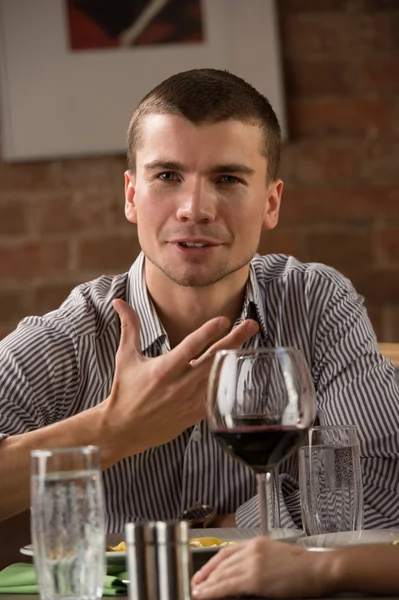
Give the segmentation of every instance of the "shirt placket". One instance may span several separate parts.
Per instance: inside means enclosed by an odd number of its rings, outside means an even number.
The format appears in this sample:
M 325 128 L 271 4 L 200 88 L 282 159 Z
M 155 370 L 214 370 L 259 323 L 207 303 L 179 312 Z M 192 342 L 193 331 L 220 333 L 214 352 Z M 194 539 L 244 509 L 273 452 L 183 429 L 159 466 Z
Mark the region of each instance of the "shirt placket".
M 204 441 L 204 422 L 202 421 L 193 427 L 191 433 L 185 452 L 183 466 L 181 505 L 181 512 L 192 506 L 195 506 L 203 503 L 201 488 L 202 475 L 200 472 L 200 462 L 199 457 L 201 454 L 203 459 L 203 449 L 201 446 Z

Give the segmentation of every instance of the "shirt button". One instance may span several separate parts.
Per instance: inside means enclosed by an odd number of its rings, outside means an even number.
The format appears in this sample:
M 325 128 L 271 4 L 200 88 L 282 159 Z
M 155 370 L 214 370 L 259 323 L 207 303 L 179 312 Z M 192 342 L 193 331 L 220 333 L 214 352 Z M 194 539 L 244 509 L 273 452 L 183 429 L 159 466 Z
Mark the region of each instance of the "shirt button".
M 194 432 L 192 434 L 192 441 L 197 442 L 201 440 L 202 436 L 200 431 L 198 430 L 194 430 Z

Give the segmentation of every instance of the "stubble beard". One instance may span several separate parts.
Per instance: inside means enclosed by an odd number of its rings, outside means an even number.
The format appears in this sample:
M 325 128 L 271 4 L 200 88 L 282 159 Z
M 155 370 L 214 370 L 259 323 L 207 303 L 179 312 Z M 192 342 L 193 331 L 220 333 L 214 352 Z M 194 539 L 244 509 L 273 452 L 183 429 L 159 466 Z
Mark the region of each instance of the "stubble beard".
M 192 272 L 186 273 L 184 277 L 177 277 L 168 266 L 155 260 L 143 249 L 144 256 L 148 260 L 166 276 L 173 282 L 180 286 L 184 287 L 201 288 L 213 285 L 217 283 L 232 274 L 238 271 L 249 264 L 257 251 L 253 252 L 240 262 L 233 266 L 227 265 L 220 265 L 215 272 L 210 273 L 202 277 L 197 273 L 195 271 L 195 263 L 200 264 L 200 262 L 189 258 L 187 261 L 193 265 Z

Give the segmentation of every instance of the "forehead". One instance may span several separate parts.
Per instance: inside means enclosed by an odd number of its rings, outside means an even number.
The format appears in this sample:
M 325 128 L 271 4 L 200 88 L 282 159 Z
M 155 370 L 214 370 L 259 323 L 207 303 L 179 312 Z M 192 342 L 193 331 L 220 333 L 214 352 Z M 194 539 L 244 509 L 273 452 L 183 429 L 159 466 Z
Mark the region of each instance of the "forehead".
M 263 132 L 259 126 L 233 119 L 212 123 L 195 124 L 181 116 L 166 114 L 155 114 L 145 116 L 141 125 L 140 143 L 136 155 L 137 166 L 150 160 L 155 160 L 160 157 L 172 160 L 201 162 L 218 160 L 217 163 L 242 162 L 244 158 L 248 161 L 266 161 L 262 152 Z

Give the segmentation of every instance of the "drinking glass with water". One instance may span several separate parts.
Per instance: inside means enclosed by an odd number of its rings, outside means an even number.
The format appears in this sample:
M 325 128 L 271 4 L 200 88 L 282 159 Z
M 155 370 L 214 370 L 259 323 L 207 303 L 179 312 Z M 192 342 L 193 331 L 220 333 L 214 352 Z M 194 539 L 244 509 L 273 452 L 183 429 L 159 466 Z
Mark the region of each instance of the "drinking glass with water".
M 31 531 L 36 572 L 41 600 L 64 600 L 71 599 L 96 600 L 102 596 L 105 567 L 105 540 L 104 507 L 99 451 L 94 445 L 85 447 L 47 450 L 35 450 L 31 452 Z
M 299 449 L 299 479 L 302 517 L 302 525 L 307 535 L 314 535 L 338 532 L 361 530 L 363 525 L 363 499 L 359 444 L 355 426 L 324 426 L 309 428 L 308 437 L 308 444 Z

